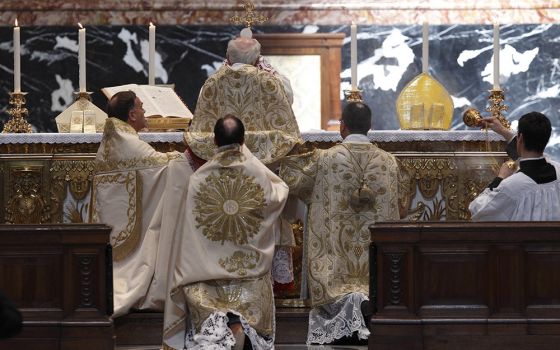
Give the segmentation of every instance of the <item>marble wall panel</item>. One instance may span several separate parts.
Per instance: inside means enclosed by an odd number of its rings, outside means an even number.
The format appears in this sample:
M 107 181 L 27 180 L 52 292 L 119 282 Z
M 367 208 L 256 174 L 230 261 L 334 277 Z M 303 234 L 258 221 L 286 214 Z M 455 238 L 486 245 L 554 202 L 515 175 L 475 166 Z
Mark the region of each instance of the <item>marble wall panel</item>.
M 510 108 L 506 115 L 514 122 L 524 113 L 533 110 L 542 111 L 550 117 L 556 130 L 552 143 L 556 153 L 560 153 L 559 119 L 560 109 L 560 26 L 553 24 L 515 24 L 501 26 L 501 83 L 506 92 L 506 103 Z M 358 78 L 365 100 L 374 110 L 374 129 L 397 129 L 399 125 L 395 113 L 395 101 L 402 88 L 421 71 L 421 27 L 417 25 L 358 25 Z M 72 91 L 77 90 L 78 80 L 77 51 L 77 30 L 75 26 L 24 26 L 21 33 L 22 47 L 22 88 L 27 91 L 31 122 L 37 131 L 56 132 L 54 118 L 72 102 Z M 492 85 L 492 33 L 490 25 L 439 25 L 430 27 L 430 73 L 447 88 L 455 103 L 453 129 L 462 129 L 461 113 L 469 105 L 484 111 L 487 101 L 487 91 Z M 159 25 L 157 29 L 157 58 L 156 83 L 175 84 L 178 93 L 193 112 L 198 94 L 205 79 L 219 67 L 224 57 L 228 40 L 238 34 L 239 26 L 209 26 Z M 103 108 L 106 102 L 99 90 L 104 87 L 133 83 L 142 84 L 147 82 L 147 26 L 87 26 L 87 66 L 88 90 L 93 91 L 93 102 Z M 5 122 L 8 94 L 13 88 L 13 76 L 12 31 L 10 27 L 0 27 L 0 121 Z M 348 25 L 328 26 L 257 26 L 256 32 L 270 33 L 289 32 L 341 32 L 349 35 Z M 350 82 L 350 59 L 349 40 L 345 39 L 342 53 L 341 90 L 348 89 Z

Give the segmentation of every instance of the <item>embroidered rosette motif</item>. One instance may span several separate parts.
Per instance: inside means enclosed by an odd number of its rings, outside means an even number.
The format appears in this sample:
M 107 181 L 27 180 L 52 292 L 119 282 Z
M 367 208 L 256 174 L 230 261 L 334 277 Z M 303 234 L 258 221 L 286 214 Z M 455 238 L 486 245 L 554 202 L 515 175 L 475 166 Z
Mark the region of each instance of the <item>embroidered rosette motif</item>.
M 263 209 L 265 205 L 264 192 L 261 186 L 255 180 L 238 169 L 222 168 L 216 173 L 210 174 L 194 196 L 195 207 L 193 211 L 197 225 L 197 229 L 202 229 L 202 234 L 211 241 L 218 241 L 223 244 L 226 240 L 240 245 L 247 244 L 249 239 L 256 235 L 260 230 L 260 226 L 263 220 Z

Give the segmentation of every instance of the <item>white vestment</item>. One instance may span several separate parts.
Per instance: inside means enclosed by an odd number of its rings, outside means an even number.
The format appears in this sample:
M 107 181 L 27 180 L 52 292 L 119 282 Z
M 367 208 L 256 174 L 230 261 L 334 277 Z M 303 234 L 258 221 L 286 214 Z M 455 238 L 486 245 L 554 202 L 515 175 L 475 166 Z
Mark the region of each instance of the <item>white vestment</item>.
M 308 204 L 308 236 L 307 240 L 308 258 L 308 285 L 313 308 L 310 314 L 307 343 L 328 343 L 357 331 L 360 338 L 365 338 L 370 334 L 361 315 L 360 303 L 367 299 L 369 287 L 369 251 L 370 237 L 369 226 L 377 221 L 399 220 L 399 169 L 395 157 L 370 143 L 367 136 L 354 134 L 348 136 L 343 143 L 326 150 L 318 150 L 304 155 L 287 157 L 281 164 L 280 176 L 288 184 L 291 194 L 299 197 Z M 370 200 L 362 202 L 351 200 L 357 197 L 367 197 L 368 192 Z
M 108 118 L 106 122 L 103 137 L 96 158 L 96 174 L 93 179 L 92 200 L 92 222 L 108 224 L 113 227 L 110 238 L 113 249 L 113 275 L 114 317 L 125 315 L 131 308 L 140 309 L 162 310 L 167 287 L 168 263 L 172 240 L 171 236 L 159 233 L 161 226 L 167 215 L 164 210 L 164 203 L 169 199 L 164 196 L 165 184 L 177 182 L 183 184 L 193 171 L 190 164 L 183 154 L 176 152 L 162 153 L 155 150 L 147 143 L 139 139 L 138 133 L 128 124 L 116 118 Z M 172 167 L 168 166 L 171 162 L 177 162 Z
M 560 221 L 560 179 L 554 181 L 542 184 L 538 184 L 528 176 L 521 172 L 517 172 L 512 175 L 502 180 L 498 186 L 493 189 L 486 188 L 481 194 L 470 203 L 469 208 L 473 221 Z M 547 161 L 555 167 L 557 176 L 560 175 L 560 164 L 552 161 Z
M 285 183 L 265 166 L 245 146 L 231 145 L 220 148 L 212 159 L 201 167 L 190 177 L 188 189 L 183 203 L 179 203 L 179 220 L 174 224 L 176 228 L 168 295 L 165 306 L 164 325 L 164 349 L 226 349 L 234 344 L 233 336 L 227 325 L 227 313 L 232 313 L 239 316 L 245 333 L 256 349 L 271 349 L 274 345 L 274 310 L 271 280 L 271 267 L 276 239 L 274 231 L 288 195 L 288 188 Z

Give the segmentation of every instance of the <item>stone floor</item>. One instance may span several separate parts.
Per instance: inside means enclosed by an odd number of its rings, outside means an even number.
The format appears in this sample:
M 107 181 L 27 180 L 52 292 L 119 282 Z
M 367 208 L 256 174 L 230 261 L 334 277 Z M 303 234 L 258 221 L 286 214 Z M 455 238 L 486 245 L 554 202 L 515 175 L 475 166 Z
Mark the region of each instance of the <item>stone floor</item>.
M 345 346 L 308 346 L 304 344 L 294 344 L 288 345 L 282 344 L 284 345 L 276 345 L 275 348 L 277 350 L 363 350 L 367 349 L 367 346 L 353 346 L 349 345 Z M 123 347 L 117 347 L 116 350 L 160 350 L 160 347 L 148 346 L 127 346 Z

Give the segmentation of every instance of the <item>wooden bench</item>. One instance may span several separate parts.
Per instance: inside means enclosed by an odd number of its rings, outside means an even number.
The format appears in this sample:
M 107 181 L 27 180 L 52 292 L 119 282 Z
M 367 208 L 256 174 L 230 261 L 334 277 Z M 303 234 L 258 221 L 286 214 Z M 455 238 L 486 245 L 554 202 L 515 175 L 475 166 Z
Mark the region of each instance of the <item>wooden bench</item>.
M 70 224 L 68 225 L 0 225 L 0 288 L 15 304 L 22 313 L 24 322 L 22 331 L 18 336 L 0 342 L 0 349 L 38 349 L 45 350 L 56 349 L 105 350 L 114 349 L 114 331 L 113 324 L 108 315 L 112 312 L 112 292 L 111 255 L 108 245 L 111 228 L 105 225 L 89 224 Z
M 401 222 L 389 222 L 372 225 L 371 230 L 372 285 L 371 292 L 372 300 L 376 300 L 377 312 L 371 319 L 372 333 L 369 342 L 369 349 L 454 349 L 551 349 L 560 347 L 560 222 L 490 222 L 486 223 L 452 222 L 415 223 Z

